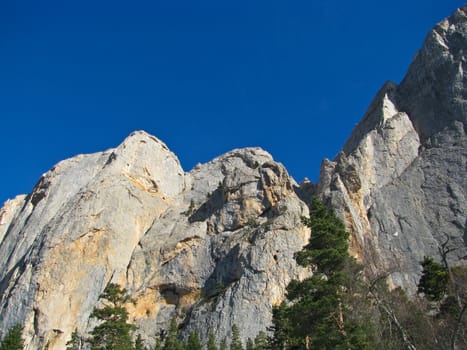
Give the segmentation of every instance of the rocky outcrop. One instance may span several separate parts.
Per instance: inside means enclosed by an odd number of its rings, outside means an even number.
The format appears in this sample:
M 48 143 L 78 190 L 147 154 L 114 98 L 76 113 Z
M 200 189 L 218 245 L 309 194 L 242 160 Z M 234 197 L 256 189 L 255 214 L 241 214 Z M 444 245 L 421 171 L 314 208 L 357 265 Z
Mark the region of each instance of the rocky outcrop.
M 294 264 L 293 255 L 307 240 L 308 231 L 301 223 L 301 215 L 307 215 L 307 207 L 294 193 L 294 183 L 280 164 L 274 162 L 269 154 L 260 149 L 245 149 L 233 151 L 193 170 L 187 176 L 188 188 L 178 206 L 171 209 L 145 234 L 133 256 L 128 270 L 130 276 L 140 276 L 131 280 L 131 289 L 137 291 L 137 300 L 142 300 L 143 314 L 139 310 L 135 315 L 149 331 L 155 324 L 166 324 L 169 318 L 182 311 L 180 316 L 184 317 L 184 333 L 198 329 L 206 339 L 208 330 L 213 330 L 219 339 L 228 336 L 233 325 L 238 325 L 244 338 L 253 337 L 270 322 L 271 306 L 280 303 L 283 298 L 285 288 L 292 277 L 298 277 L 303 272 Z M 147 290 L 158 293 L 159 305 L 155 308 L 145 303 Z M 161 248 L 164 239 L 168 244 Z
M 467 5 L 454 12 L 452 16 L 438 24 L 428 35 L 422 48 L 415 58 L 405 78 L 399 87 L 389 81 L 378 93 L 362 121 L 358 124 L 341 152 L 334 161 L 324 160 L 317 192 L 336 208 L 352 233 L 352 251 L 367 267 L 373 276 L 391 272 L 390 282 L 413 291 L 420 272 L 419 262 L 427 255 L 441 259 L 440 248 L 445 243 L 456 250 L 448 254 L 450 264 L 466 264 L 467 252 L 466 248 L 467 186 L 466 178 L 467 142 L 466 134 L 467 114 L 466 78 L 463 73 L 466 69 L 467 35 Z
M 258 148 L 234 150 L 206 164 L 198 166 L 189 173 L 184 173 L 175 155 L 158 139 L 143 132 L 135 132 L 115 149 L 90 155 L 81 155 L 58 164 L 41 178 L 30 195 L 7 202 L 1 212 L 0 279 L 0 328 L 4 331 L 17 323 L 24 324 L 27 349 L 63 349 L 73 330 L 85 335 L 95 324 L 90 315 L 107 283 L 116 282 L 128 289 L 136 303 L 128 305 L 132 321 L 138 324 L 143 337 L 149 345 L 174 316 L 180 319 L 184 333 L 197 328 L 203 333 L 210 329 L 220 338 L 228 336 L 233 324 L 237 324 L 244 337 L 253 337 L 270 323 L 271 307 L 283 300 L 285 287 L 291 279 L 305 273 L 296 266 L 292 255 L 307 241 L 308 232 L 299 219 L 308 213 L 306 205 L 294 193 L 296 185 L 281 164 L 276 163 L 268 153 Z
M 466 180 L 467 140 L 466 136 L 467 108 L 465 85 L 467 29 L 466 5 L 433 29 L 400 86 L 390 82 L 384 85 L 335 160 L 324 160 L 318 185 L 305 182 L 298 186 L 283 167 L 261 148 L 236 149 L 186 173 L 175 156 L 162 141 L 144 132 L 135 132 L 115 149 L 65 160 L 43 175 L 30 194 L 6 202 L 0 213 L 0 338 L 14 324 L 23 323 L 26 349 L 64 349 L 74 330 L 85 337 L 97 323 L 90 315 L 108 282 L 118 283 L 129 291 L 134 302 L 127 305 L 131 320 L 147 344 L 151 346 L 173 317 L 178 319 L 183 335 L 198 329 L 204 339 L 210 330 L 220 339 L 228 337 L 234 323 L 239 327 L 243 339 L 252 338 L 270 324 L 272 307 L 283 300 L 286 286 L 292 278 L 303 278 L 312 272 L 297 266 L 293 256 L 308 240 L 310 232 L 301 222 L 301 217 L 308 215 L 307 201 L 312 192 L 319 194 L 341 215 L 351 233 L 351 251 L 365 266 L 370 277 L 389 274 L 391 283 L 413 290 L 420 272 L 419 262 L 425 254 L 440 258 L 440 247 L 457 248 L 447 255 L 450 264 L 466 264 L 467 184 Z

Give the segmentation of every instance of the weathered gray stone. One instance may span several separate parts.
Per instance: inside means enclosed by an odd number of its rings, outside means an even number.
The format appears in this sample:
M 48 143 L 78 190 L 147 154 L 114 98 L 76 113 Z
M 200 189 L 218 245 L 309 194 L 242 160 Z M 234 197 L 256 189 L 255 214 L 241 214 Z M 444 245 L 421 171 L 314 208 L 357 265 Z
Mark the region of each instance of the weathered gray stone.
M 465 88 L 467 77 L 464 73 L 467 69 L 466 54 L 467 32 L 466 14 L 467 6 L 464 5 L 453 13 L 450 17 L 437 24 L 427 37 L 422 48 L 417 54 L 405 77 L 397 91 L 398 107 L 409 115 L 424 144 L 435 134 L 442 131 L 447 127 L 451 127 L 454 121 L 459 121 L 465 125 L 467 106 L 467 92 Z
M 466 248 L 467 186 L 466 176 L 467 140 L 465 133 L 467 121 L 466 78 L 463 73 L 466 69 L 467 35 L 467 6 L 463 6 L 450 17 L 439 24 L 431 31 L 400 86 L 388 82 L 376 96 L 366 115 L 353 132 L 339 156 L 332 162 L 326 160 L 323 164 L 317 192 L 336 208 L 352 233 L 352 252 L 363 261 L 372 275 L 379 275 L 392 271 L 390 282 L 414 291 L 420 274 L 420 262 L 425 254 L 441 260 L 439 248 L 449 238 L 449 246 L 458 248 L 448 256 L 450 264 L 466 264 L 467 252 Z
M 0 213 L 0 337 L 15 323 L 23 323 L 26 349 L 63 349 L 73 330 L 85 336 L 97 323 L 90 315 L 107 283 L 116 282 L 128 289 L 135 302 L 127 305 L 131 321 L 138 325 L 142 338 L 152 345 L 174 316 L 180 321 L 183 336 L 197 328 L 205 339 L 208 331 L 213 331 L 218 339 L 229 338 L 232 325 L 237 324 L 244 341 L 270 325 L 272 307 L 283 300 L 286 286 L 292 278 L 302 278 L 311 272 L 296 265 L 293 255 L 307 242 L 310 233 L 300 219 L 308 215 L 307 200 L 312 192 L 319 193 L 341 215 L 351 232 L 351 251 L 365 264 L 371 276 L 392 272 L 390 282 L 413 290 L 420 271 L 419 262 L 424 255 L 439 256 L 439 246 L 448 239 L 450 245 L 458 249 L 449 255 L 450 264 L 465 264 L 466 250 L 467 185 L 465 164 L 467 158 L 465 68 L 467 6 L 463 6 L 431 32 L 401 85 L 385 84 L 335 160 L 323 162 L 320 181 L 316 186 L 306 181 L 298 186 L 283 167 L 261 148 L 237 149 L 184 173 L 176 156 L 159 140 L 143 132 L 134 132 L 119 147 L 100 153 L 77 156 L 59 163 L 41 178 L 30 194 L 6 202 Z
M 235 150 L 197 167 L 189 173 L 184 173 L 177 159 L 160 140 L 143 132 L 134 132 L 116 149 L 90 155 L 81 155 L 60 163 L 42 177 L 30 195 L 7 202 L 1 212 L 0 279 L 0 328 L 3 332 L 16 323 L 23 323 L 27 349 L 62 349 L 74 329 L 85 336 L 96 324 L 90 315 L 107 283 L 113 281 L 127 288 L 136 302 L 127 306 L 132 321 L 139 325 L 143 338 L 151 344 L 174 316 L 184 322 L 184 334 L 198 327 L 203 335 L 210 329 L 220 337 L 228 337 L 232 325 L 236 322 L 244 337 L 253 337 L 270 324 L 272 305 L 280 303 L 290 279 L 307 273 L 296 266 L 292 255 L 306 243 L 309 232 L 301 223 L 300 217 L 308 213 L 307 207 L 294 192 L 295 184 L 282 165 L 276 163 L 268 153 L 258 148 Z
M 285 288 L 292 277 L 304 276 L 307 272 L 297 267 L 292 254 L 301 248 L 308 238 L 308 231 L 301 223 L 301 216 L 308 214 L 308 208 L 292 191 L 295 185 L 282 166 L 274 162 L 269 154 L 260 149 L 244 149 L 230 152 L 204 165 L 200 165 L 186 175 L 192 187 L 185 192 L 180 207 L 169 210 L 164 217 L 157 221 L 141 240 L 140 246 L 134 253 L 128 270 L 130 276 L 141 276 L 137 279 L 131 279 L 130 290 L 136 291 L 135 318 L 150 344 L 160 328 L 166 329 L 169 318 L 179 317 L 184 323 L 183 333 L 187 334 L 197 328 L 205 339 L 208 331 L 213 331 L 218 338 L 230 337 L 230 329 L 236 323 L 244 339 L 254 336 L 270 324 L 272 307 L 283 300 Z

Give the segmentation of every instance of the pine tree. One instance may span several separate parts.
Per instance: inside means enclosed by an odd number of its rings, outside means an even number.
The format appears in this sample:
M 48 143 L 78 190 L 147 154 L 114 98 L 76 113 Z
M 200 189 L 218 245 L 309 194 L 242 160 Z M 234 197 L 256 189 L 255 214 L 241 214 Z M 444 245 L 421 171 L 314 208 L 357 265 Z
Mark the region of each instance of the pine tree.
M 266 332 L 260 331 L 256 337 L 255 336 L 254 345 L 254 349 L 257 350 L 267 350 L 268 348 L 268 339 L 265 333 Z
M 202 350 L 202 347 L 201 342 L 199 336 L 199 334 L 197 330 L 194 331 L 194 332 L 190 334 L 187 341 L 186 348 L 188 350 Z
M 125 289 L 121 289 L 117 284 L 110 283 L 105 289 L 103 293 L 100 297 L 104 300 L 104 308 L 94 308 L 92 316 L 103 322 L 96 326 L 91 333 L 91 350 L 126 350 L 134 348 L 131 335 L 135 328 L 134 326 L 128 323 L 128 312 L 123 305 L 131 300 Z
M 313 198 L 310 206 L 311 218 L 304 219 L 304 223 L 311 228 L 311 234 L 309 242 L 302 250 L 295 255 L 298 264 L 305 267 L 312 267 L 314 271 L 313 276 L 302 281 L 293 280 L 287 287 L 287 301 L 274 310 L 273 328 L 274 336 L 271 342 L 272 349 L 309 349 L 313 348 L 322 349 L 369 349 L 365 328 L 353 319 L 350 307 L 352 303 L 348 300 L 354 293 L 349 291 L 356 277 L 357 266 L 354 260 L 348 254 L 348 234 L 342 221 L 331 211 L 326 208 L 317 198 Z
M 253 340 L 250 338 L 248 338 L 246 344 L 246 350 L 255 350 L 255 348 Z
M 221 341 L 221 342 L 219 346 L 219 350 L 227 350 L 227 342 L 225 338 Z
M 144 346 L 144 343 L 140 334 L 138 334 L 137 339 L 136 337 L 134 349 L 137 350 L 147 350 L 146 346 Z
M 218 350 L 216 343 L 216 341 L 213 331 L 209 332 L 207 346 L 207 350 Z
M 343 222 L 331 211 L 327 209 L 321 201 L 314 196 L 311 205 L 311 218 L 304 218 L 303 221 L 310 228 L 312 233 L 308 244 L 300 251 L 294 254 L 298 264 L 305 267 L 314 266 L 318 274 L 330 277 L 340 273 L 344 267 L 351 259 L 348 253 L 348 242 L 349 234 L 345 229 Z
M 291 336 L 292 330 L 287 316 L 288 308 L 285 302 L 279 306 L 273 308 L 273 312 L 272 325 L 269 329 L 273 335 L 268 338 L 268 345 L 270 349 L 277 350 L 282 350 L 286 348 L 286 344 L 291 345 Z
M 156 343 L 153 350 L 163 350 L 163 349 L 160 339 L 158 339 L 157 338 Z
M 164 343 L 163 350 L 183 350 L 184 348 L 183 344 L 182 344 L 178 338 L 179 336 L 178 326 L 175 318 L 173 318 L 170 323 L 168 332 Z
M 238 327 L 234 324 L 232 328 L 232 340 L 230 346 L 230 350 L 243 350 L 243 346 L 240 337 L 240 333 Z
M 446 292 L 448 283 L 448 273 L 447 268 L 440 264 L 436 262 L 430 257 L 424 257 L 424 259 L 421 263 L 423 270 L 421 278 L 418 285 L 418 293 L 424 293 L 427 298 L 433 301 L 437 301 L 441 300 L 444 296 Z
M 0 350 L 22 350 L 24 345 L 23 343 L 22 334 L 23 328 L 21 325 L 17 324 L 10 329 L 4 337 L 0 344 Z

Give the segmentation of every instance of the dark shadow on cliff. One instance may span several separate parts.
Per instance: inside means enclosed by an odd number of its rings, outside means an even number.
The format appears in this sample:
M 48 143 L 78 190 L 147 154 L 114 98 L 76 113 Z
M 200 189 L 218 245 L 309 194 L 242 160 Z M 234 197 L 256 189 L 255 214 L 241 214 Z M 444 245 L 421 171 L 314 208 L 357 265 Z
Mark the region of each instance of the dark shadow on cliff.
M 188 219 L 190 223 L 197 222 L 205 221 L 212 215 L 221 209 L 225 203 L 225 199 L 223 191 L 221 187 L 220 187 L 210 194 L 208 194 L 208 198 L 206 202 L 201 205 Z

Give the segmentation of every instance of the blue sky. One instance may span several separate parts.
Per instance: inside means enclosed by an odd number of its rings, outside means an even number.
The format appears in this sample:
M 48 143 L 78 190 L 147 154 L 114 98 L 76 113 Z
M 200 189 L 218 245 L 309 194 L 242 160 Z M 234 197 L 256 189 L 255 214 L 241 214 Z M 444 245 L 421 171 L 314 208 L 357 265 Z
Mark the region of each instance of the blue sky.
M 131 131 L 142 129 L 160 138 L 178 155 L 185 170 L 234 148 L 260 145 L 286 166 L 290 174 L 299 182 L 305 177 L 317 180 L 321 159 L 335 156 L 385 80 L 400 81 L 428 31 L 464 3 L 452 0 L 398 1 L 242 1 L 27 1 L 0 1 L 0 154 L 2 165 L 0 173 L 0 202 L 31 190 L 38 178 L 60 160 L 79 154 L 101 151 L 118 145 Z

